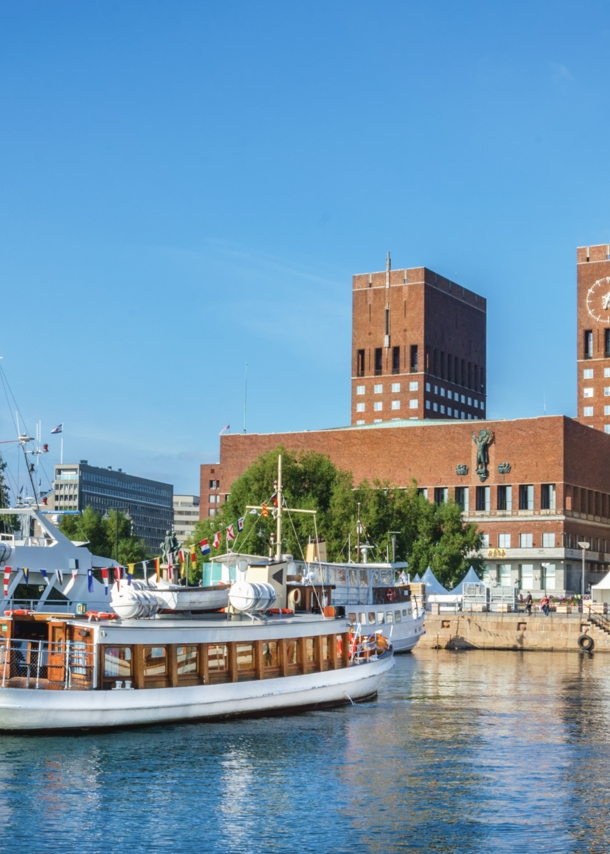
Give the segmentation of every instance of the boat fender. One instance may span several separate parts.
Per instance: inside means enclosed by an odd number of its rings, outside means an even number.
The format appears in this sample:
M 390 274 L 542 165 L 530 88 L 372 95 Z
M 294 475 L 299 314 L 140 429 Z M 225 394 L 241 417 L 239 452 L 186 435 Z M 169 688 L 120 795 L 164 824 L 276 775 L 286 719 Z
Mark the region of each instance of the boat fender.
M 586 634 L 582 634 L 578 639 L 578 644 L 580 648 L 584 651 L 591 652 L 594 648 L 595 643 L 593 638 Z
M 291 591 L 288 597 L 289 603 L 295 606 L 301 603 L 302 597 L 301 589 L 297 588 Z
M 294 615 L 294 610 L 289 608 L 271 608 L 267 610 L 267 614 Z
M 99 612 L 89 611 L 84 615 L 90 620 L 94 619 L 99 620 L 114 620 L 118 619 L 118 615 L 113 613 L 105 612 Z

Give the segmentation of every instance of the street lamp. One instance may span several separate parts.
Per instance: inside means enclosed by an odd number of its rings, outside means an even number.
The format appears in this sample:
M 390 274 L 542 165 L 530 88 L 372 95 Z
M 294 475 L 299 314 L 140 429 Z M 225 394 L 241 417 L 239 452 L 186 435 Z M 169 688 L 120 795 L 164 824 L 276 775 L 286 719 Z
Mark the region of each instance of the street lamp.
M 584 615 L 584 605 L 585 583 L 585 560 L 586 550 L 590 548 L 590 543 L 585 541 L 579 541 L 578 544 L 582 551 L 582 559 L 581 582 L 581 610 Z

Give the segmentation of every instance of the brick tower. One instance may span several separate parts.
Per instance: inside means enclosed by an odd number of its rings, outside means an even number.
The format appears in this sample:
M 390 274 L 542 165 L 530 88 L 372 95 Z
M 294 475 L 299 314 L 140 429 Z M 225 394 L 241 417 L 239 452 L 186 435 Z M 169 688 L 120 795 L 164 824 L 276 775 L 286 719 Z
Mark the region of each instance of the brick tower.
M 396 419 L 481 419 L 486 417 L 486 299 L 425 268 L 391 270 L 389 252 L 385 271 L 353 276 L 352 374 L 352 424 L 365 424 Z
M 578 378 L 577 421 L 610 434 L 610 245 L 604 245 L 577 248 L 577 356 Z

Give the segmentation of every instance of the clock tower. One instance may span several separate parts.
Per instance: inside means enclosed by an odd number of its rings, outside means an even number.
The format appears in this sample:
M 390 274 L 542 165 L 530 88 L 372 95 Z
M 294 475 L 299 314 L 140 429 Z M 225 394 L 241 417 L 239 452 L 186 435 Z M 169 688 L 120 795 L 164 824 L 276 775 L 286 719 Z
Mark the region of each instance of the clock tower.
M 610 434 L 610 244 L 577 248 L 577 358 L 578 380 L 577 421 Z

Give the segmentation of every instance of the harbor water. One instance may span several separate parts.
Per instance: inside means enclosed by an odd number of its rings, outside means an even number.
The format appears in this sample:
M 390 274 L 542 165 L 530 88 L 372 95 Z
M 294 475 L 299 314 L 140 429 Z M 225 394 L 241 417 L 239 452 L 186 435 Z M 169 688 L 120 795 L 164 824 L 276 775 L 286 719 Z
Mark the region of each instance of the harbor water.
M 610 849 L 610 656 L 565 653 L 456 652 L 423 650 L 399 658 L 375 702 L 327 711 L 228 722 L 193 724 L 74 736 L 0 736 L 0 850 L 25 852 L 213 852 L 372 852 L 603 852 Z

